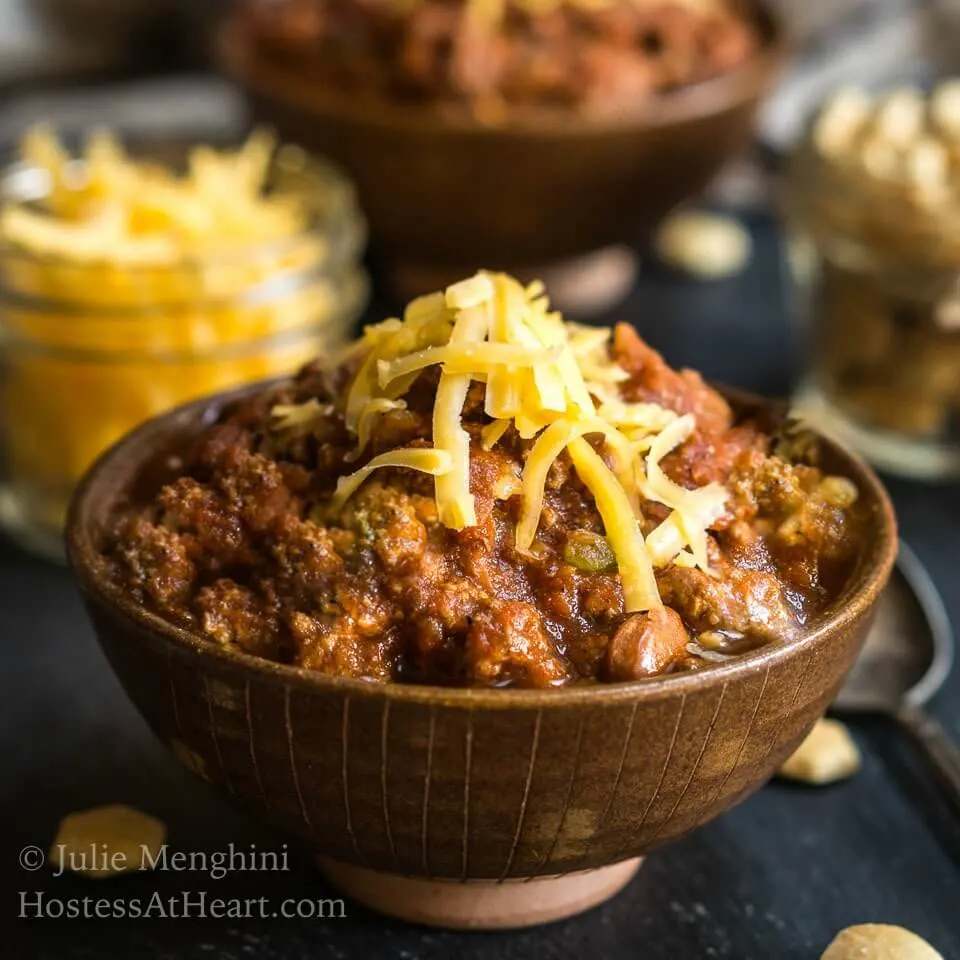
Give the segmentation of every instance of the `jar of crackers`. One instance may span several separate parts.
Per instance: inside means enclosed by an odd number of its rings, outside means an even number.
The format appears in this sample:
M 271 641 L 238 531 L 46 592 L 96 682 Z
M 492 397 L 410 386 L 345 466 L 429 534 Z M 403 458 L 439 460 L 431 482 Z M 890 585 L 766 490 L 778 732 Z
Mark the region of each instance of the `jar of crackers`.
M 824 106 L 792 161 L 786 197 L 787 217 L 793 231 L 793 261 L 811 342 L 810 373 L 797 404 L 805 415 L 857 449 L 883 470 L 915 478 L 938 479 L 960 475 L 960 80 L 946 80 L 929 91 L 904 87 L 873 96 L 856 89 L 841 90 Z
M 53 557 L 61 556 L 61 534 L 72 489 L 101 452 L 142 421 L 183 402 L 249 382 L 287 374 L 346 339 L 366 302 L 368 281 L 359 264 L 365 229 L 350 183 L 333 167 L 292 147 L 277 148 L 269 134 L 255 133 L 242 147 L 218 149 L 170 143 L 137 145 L 128 150 L 107 133 L 92 134 L 76 156 L 68 152 L 49 129 L 37 128 L 22 141 L 20 159 L 3 171 L 0 241 L 0 524 L 31 550 Z

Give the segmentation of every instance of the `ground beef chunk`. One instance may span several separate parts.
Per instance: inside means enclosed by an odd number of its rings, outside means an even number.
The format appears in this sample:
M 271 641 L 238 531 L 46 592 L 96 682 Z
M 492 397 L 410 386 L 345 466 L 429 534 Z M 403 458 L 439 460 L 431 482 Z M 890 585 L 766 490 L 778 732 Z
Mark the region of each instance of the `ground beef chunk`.
M 741 635 L 751 635 L 767 641 L 790 639 L 798 630 L 797 614 L 788 601 L 782 584 L 775 574 L 742 568 L 722 562 L 709 572 L 674 565 L 665 569 L 658 578 L 662 599 L 698 631 L 726 631 Z
M 225 646 L 235 644 L 248 653 L 271 659 L 278 659 L 281 654 L 279 626 L 275 611 L 252 591 L 239 585 L 228 579 L 221 579 L 200 590 L 195 601 L 198 626 L 208 637 Z
M 544 628 L 540 615 L 533 604 L 520 602 L 506 602 L 481 612 L 474 618 L 467 635 L 465 656 L 468 676 L 481 684 L 490 686 L 513 685 L 536 687 L 548 687 L 562 683 L 568 678 L 568 672 Z
M 373 482 L 347 505 L 343 523 L 368 541 L 385 570 L 400 574 L 418 567 L 427 545 L 427 529 L 418 515 L 416 504 L 412 498 L 395 489 Z
M 850 490 L 850 484 L 840 478 L 824 478 L 820 470 L 807 466 L 790 464 L 757 451 L 749 451 L 738 459 L 729 484 L 732 494 L 731 511 L 739 521 L 738 536 L 741 540 L 752 531 L 763 533 L 763 544 L 784 579 L 795 588 L 809 594 L 835 591 L 851 553 L 852 529 L 856 517 L 850 510 L 855 492 Z
M 123 582 L 160 612 L 170 615 L 176 620 L 190 619 L 185 616 L 197 573 L 195 565 L 190 559 L 188 545 L 181 536 L 165 527 L 156 525 L 144 517 L 136 516 L 121 525 L 118 537 L 117 557 L 123 568 Z
M 372 617 L 363 626 L 346 615 L 337 617 L 315 616 L 300 612 L 294 612 L 288 616 L 288 625 L 298 652 L 297 662 L 303 667 L 330 675 L 380 681 L 391 680 L 395 673 L 396 643 L 392 632 L 370 630 Z
M 331 593 L 344 565 L 329 531 L 316 523 L 300 520 L 294 517 L 285 517 L 280 522 L 270 546 L 276 569 L 276 580 L 283 595 L 295 598 L 315 598 L 320 601 Z
M 230 448 L 222 457 L 215 475 L 216 485 L 232 507 L 237 510 L 247 528 L 255 534 L 265 533 L 275 523 L 291 513 L 300 513 L 295 497 L 286 484 L 284 474 L 277 462 L 259 454 L 251 453 L 241 448 Z
M 203 486 L 193 478 L 183 477 L 163 489 L 158 497 L 161 521 L 164 526 L 180 535 L 194 563 L 201 569 L 217 572 L 252 560 L 251 548 L 241 516 L 216 490 Z
M 205 478 L 216 471 L 240 451 L 250 451 L 255 441 L 254 435 L 247 429 L 241 425 L 245 419 L 252 419 L 260 409 L 260 405 L 249 403 L 234 412 L 229 420 L 214 425 L 199 438 L 189 459 L 196 465 L 197 472 Z M 263 411 L 262 415 L 267 415 L 267 411 Z

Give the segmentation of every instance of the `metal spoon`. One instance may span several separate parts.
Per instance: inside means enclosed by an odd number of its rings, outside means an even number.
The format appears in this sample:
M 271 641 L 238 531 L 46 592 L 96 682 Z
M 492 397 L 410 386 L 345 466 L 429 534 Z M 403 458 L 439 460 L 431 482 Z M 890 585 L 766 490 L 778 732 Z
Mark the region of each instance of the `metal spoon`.
M 928 761 L 944 793 L 960 813 L 960 752 L 940 723 L 924 711 L 923 706 L 941 686 L 949 673 L 953 659 L 953 638 L 948 616 L 936 588 L 922 564 L 910 548 L 901 539 L 895 572 L 879 603 L 875 622 L 859 659 L 834 702 L 833 709 L 839 712 L 882 713 L 896 721 L 912 737 Z

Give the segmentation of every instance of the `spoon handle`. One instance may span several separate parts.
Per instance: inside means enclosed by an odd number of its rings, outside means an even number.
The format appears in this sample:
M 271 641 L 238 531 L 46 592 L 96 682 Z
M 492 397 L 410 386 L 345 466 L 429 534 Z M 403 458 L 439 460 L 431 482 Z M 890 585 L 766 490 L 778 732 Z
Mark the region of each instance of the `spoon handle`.
M 934 718 L 918 707 L 903 703 L 893 714 L 901 726 L 909 732 L 920 747 L 938 779 L 943 793 L 953 804 L 956 811 L 960 814 L 960 751 L 941 724 Z

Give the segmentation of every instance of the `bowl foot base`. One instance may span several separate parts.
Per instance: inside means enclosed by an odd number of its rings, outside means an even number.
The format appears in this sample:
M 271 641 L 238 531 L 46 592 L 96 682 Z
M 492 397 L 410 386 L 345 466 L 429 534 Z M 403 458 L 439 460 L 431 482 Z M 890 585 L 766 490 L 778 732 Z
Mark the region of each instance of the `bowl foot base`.
M 536 268 L 503 266 L 507 271 L 525 283 L 538 279 L 544 281 L 553 307 L 573 317 L 585 318 L 599 315 L 619 304 L 627 295 L 635 284 L 639 270 L 639 260 L 635 252 L 626 246 L 609 246 L 580 256 L 550 263 Z M 386 266 L 386 283 L 392 295 L 403 302 L 444 287 L 476 272 L 476 265 L 465 267 L 448 264 L 430 264 L 411 261 L 394 261 Z
M 390 874 L 320 858 L 319 864 L 331 881 L 350 897 L 372 909 L 411 922 L 455 929 L 505 929 L 525 927 L 563 919 L 597 906 L 618 893 L 635 875 L 643 861 L 640 857 L 601 868 L 559 876 L 528 880 L 484 881 L 436 881 Z

